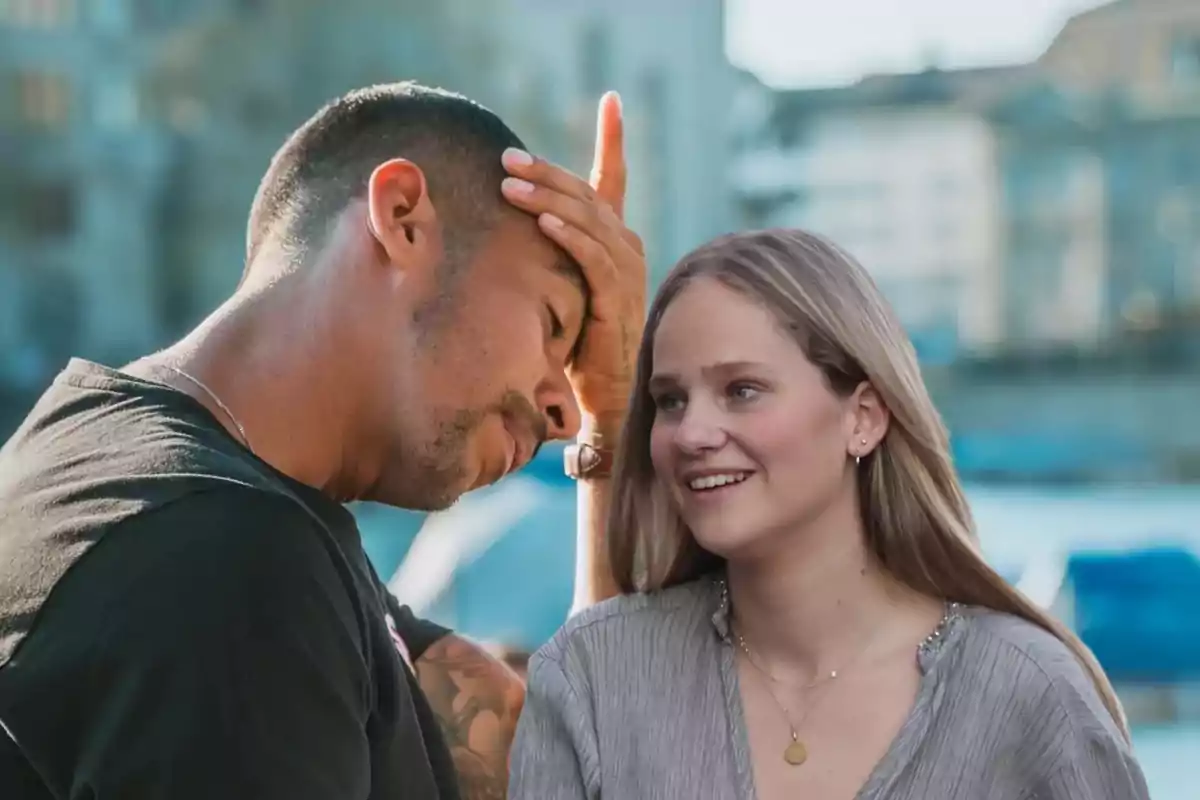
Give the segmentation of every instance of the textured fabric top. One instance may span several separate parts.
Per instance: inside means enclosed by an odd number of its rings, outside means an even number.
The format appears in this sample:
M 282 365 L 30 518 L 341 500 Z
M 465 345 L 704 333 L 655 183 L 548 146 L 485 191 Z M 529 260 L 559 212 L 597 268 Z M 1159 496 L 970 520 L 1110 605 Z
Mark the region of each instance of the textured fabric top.
M 528 694 L 513 750 L 510 793 L 512 800 L 573 800 L 577 798 L 692 800 L 754 800 L 756 796 L 726 603 L 715 580 L 705 579 L 657 593 L 614 598 L 574 616 L 530 661 Z M 858 794 L 857 800 L 927 800 L 934 798 L 1148 800 L 1144 777 L 1091 681 L 1066 646 L 1047 631 L 1013 616 L 973 607 L 955 607 L 937 637 L 917 651 L 922 676 L 916 701 L 903 727 Z

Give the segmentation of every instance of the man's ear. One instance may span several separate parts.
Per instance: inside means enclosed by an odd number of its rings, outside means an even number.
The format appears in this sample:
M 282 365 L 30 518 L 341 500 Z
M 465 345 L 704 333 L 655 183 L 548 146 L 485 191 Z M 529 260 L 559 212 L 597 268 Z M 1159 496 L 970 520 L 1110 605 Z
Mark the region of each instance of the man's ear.
M 405 159 L 392 159 L 376 167 L 369 179 L 367 195 L 369 220 L 372 235 L 386 254 L 391 264 L 411 264 L 415 257 L 428 254 L 431 249 L 440 249 L 436 223 L 436 212 L 428 194 L 426 179 L 422 170 L 414 163 Z

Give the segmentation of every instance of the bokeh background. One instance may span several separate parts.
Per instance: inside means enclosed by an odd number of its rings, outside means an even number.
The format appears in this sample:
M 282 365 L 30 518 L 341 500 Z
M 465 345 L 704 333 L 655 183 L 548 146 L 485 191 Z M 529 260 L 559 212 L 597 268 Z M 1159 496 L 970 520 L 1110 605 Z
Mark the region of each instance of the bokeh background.
M 628 220 L 645 239 L 655 280 L 685 251 L 716 235 L 743 227 L 802 226 L 832 237 L 869 267 L 913 337 L 966 479 L 985 551 L 1002 573 L 1071 624 L 1097 653 L 1125 700 L 1155 799 L 1193 798 L 1200 747 L 1200 63 L 1200 1 L 1187 0 L 620 0 L 0 0 L 0 439 L 6 437 L 53 375 L 74 354 L 118 366 L 179 336 L 228 295 L 242 270 L 245 216 L 258 178 L 286 134 L 329 98 L 361 84 L 412 78 L 464 92 L 499 111 L 538 152 L 582 171 L 590 162 L 596 100 L 610 87 L 623 93 L 631 175 Z M 498 646 L 535 650 L 566 617 L 573 583 L 574 489 L 561 475 L 561 449 L 548 447 L 529 469 L 431 518 L 367 505 L 357 507 L 369 553 L 396 593 L 423 613 Z

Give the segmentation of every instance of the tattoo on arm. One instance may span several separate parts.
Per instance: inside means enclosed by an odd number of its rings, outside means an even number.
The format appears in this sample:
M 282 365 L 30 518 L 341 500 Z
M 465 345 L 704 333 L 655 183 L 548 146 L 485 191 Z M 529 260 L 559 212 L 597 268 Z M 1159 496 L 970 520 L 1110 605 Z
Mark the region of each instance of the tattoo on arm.
M 463 800 L 504 800 L 507 791 L 509 751 L 524 698 L 524 685 L 511 669 L 477 645 L 454 635 L 448 635 L 431 646 L 415 663 L 418 681 L 438 719 L 455 764 Z

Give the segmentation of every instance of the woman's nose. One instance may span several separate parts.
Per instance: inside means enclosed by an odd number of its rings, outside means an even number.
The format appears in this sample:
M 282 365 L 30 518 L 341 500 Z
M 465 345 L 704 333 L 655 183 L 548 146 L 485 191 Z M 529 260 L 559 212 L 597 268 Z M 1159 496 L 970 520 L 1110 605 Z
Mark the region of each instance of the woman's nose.
M 694 404 L 689 406 L 676 430 L 675 443 L 683 452 L 694 453 L 717 449 L 725 443 L 726 435 L 720 423 L 719 415 L 701 405 Z

